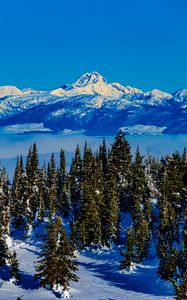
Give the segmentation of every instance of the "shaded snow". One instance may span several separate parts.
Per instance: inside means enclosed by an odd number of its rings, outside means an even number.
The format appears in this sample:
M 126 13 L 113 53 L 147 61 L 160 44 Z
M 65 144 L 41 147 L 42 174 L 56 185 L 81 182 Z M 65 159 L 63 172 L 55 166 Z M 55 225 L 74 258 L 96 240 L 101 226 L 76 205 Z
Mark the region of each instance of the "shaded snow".
M 169 300 L 173 299 L 172 294 L 167 285 L 157 279 L 156 274 L 157 261 L 153 259 L 142 265 L 137 265 L 135 270 L 130 274 L 122 274 L 119 270 L 119 262 L 121 259 L 118 248 L 117 248 L 110 251 L 106 249 L 98 253 L 85 251 L 82 254 L 78 254 L 79 271 L 76 273 L 81 279 L 76 283 L 71 283 L 70 294 L 70 298 L 73 300 L 134 300 L 143 300 L 147 299 L 152 300 Z M 21 275 L 21 284 L 19 287 L 8 281 L 0 280 L 2 285 L 0 289 L 0 300 L 14 300 L 18 297 L 22 297 L 23 300 L 49 300 L 57 299 L 57 297 L 61 296 L 46 289 L 38 289 L 38 283 L 32 278 L 35 272 L 34 267 L 34 261 L 36 261 L 40 251 L 40 241 L 33 242 L 32 240 L 28 241 L 23 240 L 19 234 L 13 238 L 13 245 L 16 251 L 20 265 Z M 37 232 L 39 235 L 39 230 L 42 235 L 43 225 L 41 224 Z M 68 297 L 69 295 L 65 293 Z

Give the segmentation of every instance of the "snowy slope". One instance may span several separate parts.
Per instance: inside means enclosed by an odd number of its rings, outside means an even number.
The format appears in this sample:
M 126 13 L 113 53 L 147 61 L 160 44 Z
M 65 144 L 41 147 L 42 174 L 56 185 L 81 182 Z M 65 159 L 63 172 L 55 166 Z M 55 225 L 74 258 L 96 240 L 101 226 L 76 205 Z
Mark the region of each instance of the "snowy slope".
M 167 285 L 157 279 L 156 274 L 157 261 L 153 259 L 147 262 L 146 264 L 138 266 L 136 270 L 130 274 L 122 274 L 119 270 L 119 262 L 120 258 L 118 249 L 111 250 L 113 251 L 104 250 L 99 253 L 89 252 L 86 251 L 78 255 L 79 270 L 78 275 L 80 278 L 78 283 L 72 283 L 70 291 L 71 299 L 76 300 L 107 300 L 111 299 L 120 300 L 169 300 L 173 299 L 172 293 Z M 31 300 L 35 299 L 40 300 L 55 300 L 59 296 L 46 289 L 38 289 L 38 283 L 34 281 L 33 276 L 35 272 L 34 268 L 34 264 L 40 251 L 40 240 L 33 241 L 29 240 L 25 241 L 18 235 L 13 238 L 13 247 L 16 251 L 20 265 L 21 275 L 21 285 L 18 287 L 5 280 L 1 280 L 0 295 L 0 300 L 14 300 L 18 297 L 22 297 L 23 300 Z
M 62 87 L 49 91 L 36 91 L 29 89 L 20 90 L 15 87 L 0 87 L 0 126 L 4 126 L 35 123 L 43 123 L 44 127 L 48 128 L 56 132 L 60 132 L 66 129 L 76 131 L 82 130 L 86 133 L 95 135 L 106 134 L 114 134 L 119 128 L 123 128 L 135 126 L 141 126 L 142 129 L 148 126 L 163 128 L 163 133 L 176 134 L 187 133 L 187 90 L 183 89 L 171 94 L 166 93 L 156 89 L 148 92 L 144 92 L 136 88 L 128 86 L 123 86 L 118 83 L 108 83 L 103 76 L 96 72 L 92 72 L 84 75 L 74 83 L 69 85 L 62 85 Z

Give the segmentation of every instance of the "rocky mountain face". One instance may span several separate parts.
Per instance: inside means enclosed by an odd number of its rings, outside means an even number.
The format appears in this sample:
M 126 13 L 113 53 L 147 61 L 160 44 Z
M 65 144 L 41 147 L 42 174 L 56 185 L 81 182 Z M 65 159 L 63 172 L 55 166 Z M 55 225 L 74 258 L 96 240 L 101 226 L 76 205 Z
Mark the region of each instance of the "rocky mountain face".
M 45 128 L 49 128 L 50 131 L 59 132 L 66 130 L 79 131 L 95 135 L 102 134 L 109 135 L 115 133 L 120 128 L 129 133 L 152 133 L 183 134 L 187 134 L 187 89 L 181 89 L 172 94 L 169 94 L 156 89 L 148 92 L 144 92 L 138 89 L 128 86 L 123 86 L 118 83 L 107 83 L 104 77 L 96 72 L 91 73 L 87 73 L 74 83 L 69 85 L 66 84 L 57 89 L 49 91 L 35 91 L 31 89 L 21 90 L 13 86 L 0 87 L 0 127 L 22 124 L 41 124 Z

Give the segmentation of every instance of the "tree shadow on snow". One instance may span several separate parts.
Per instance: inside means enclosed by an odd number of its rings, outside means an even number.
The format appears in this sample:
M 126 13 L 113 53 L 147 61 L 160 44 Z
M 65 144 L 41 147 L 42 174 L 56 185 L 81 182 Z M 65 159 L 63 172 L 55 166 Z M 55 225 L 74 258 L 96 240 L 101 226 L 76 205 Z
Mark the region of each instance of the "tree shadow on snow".
M 28 273 L 22 272 L 21 273 L 21 277 L 19 285 L 20 286 L 24 289 L 28 290 L 29 289 L 34 290 L 32 289 L 37 289 L 39 288 L 39 284 L 38 281 L 36 281 L 32 275 Z
M 0 272 L 0 279 L 5 280 L 5 281 L 9 280 L 9 268 L 6 264 L 5 266 L 1 267 Z
M 93 253 L 86 252 L 88 253 L 84 253 L 84 256 L 92 258 L 91 262 L 79 262 L 79 266 L 80 265 L 94 273 L 94 276 L 101 278 L 106 281 L 108 281 L 111 286 L 115 286 L 122 289 L 146 294 L 151 294 L 157 296 L 171 296 L 173 295 L 172 291 L 167 290 L 167 286 L 164 286 L 164 282 L 158 281 L 157 283 L 156 271 L 156 267 L 147 265 L 137 267 L 134 273 L 121 273 L 119 270 L 119 264 L 117 264 L 121 259 L 114 253 L 113 257 L 103 254 L 93 255 Z

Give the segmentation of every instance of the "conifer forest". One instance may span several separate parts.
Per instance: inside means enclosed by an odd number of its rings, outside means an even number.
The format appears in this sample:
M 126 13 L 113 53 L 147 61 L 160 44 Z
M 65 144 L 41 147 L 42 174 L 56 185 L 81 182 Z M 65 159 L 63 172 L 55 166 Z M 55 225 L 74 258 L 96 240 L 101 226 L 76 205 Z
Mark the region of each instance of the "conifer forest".
M 76 254 L 85 251 L 99 251 L 104 248 L 111 250 L 116 246 L 120 254 L 118 264 L 120 272 L 132 271 L 136 266 L 148 260 L 153 251 L 158 261 L 157 276 L 171 287 L 177 300 L 187 300 L 187 158 L 186 149 L 181 153 L 177 152 L 158 159 L 150 155 L 142 156 L 139 146 L 133 156 L 131 148 L 123 133 L 119 130 L 110 148 L 104 139 L 97 151 L 93 152 L 86 142 L 82 152 L 77 144 L 70 168 L 66 166 L 65 152 L 61 150 L 58 165 L 52 152 L 50 161 L 40 166 L 37 145 L 33 144 L 28 152 L 26 163 L 20 153 L 18 157 L 13 179 L 9 180 L 6 170 L 2 167 L 0 171 L 0 278 L 5 270 L 9 279 L 16 285 L 20 286 L 22 276 L 16 251 L 9 247 L 9 241 L 12 235 L 21 234 L 23 239 L 38 239 L 34 233 L 35 229 L 42 224 L 45 228 L 45 233 L 42 237 L 40 251 L 34 264 L 35 274 L 34 280 L 42 287 L 59 292 L 64 298 L 68 298 L 69 289 L 73 281 L 77 282 L 80 278 L 77 274 L 79 267 Z

